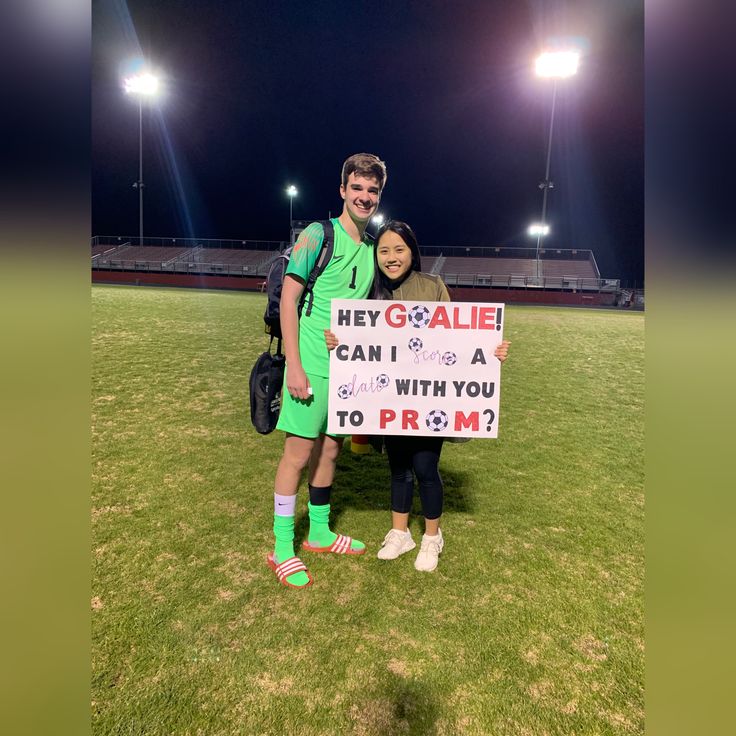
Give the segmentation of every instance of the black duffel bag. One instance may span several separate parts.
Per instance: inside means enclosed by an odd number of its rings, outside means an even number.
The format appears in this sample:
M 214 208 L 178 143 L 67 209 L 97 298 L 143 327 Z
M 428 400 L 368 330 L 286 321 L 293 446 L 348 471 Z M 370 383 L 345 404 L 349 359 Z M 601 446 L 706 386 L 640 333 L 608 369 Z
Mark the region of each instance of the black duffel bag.
M 256 431 L 262 434 L 268 434 L 275 429 L 279 417 L 281 402 L 281 395 L 285 371 L 285 356 L 278 350 L 274 355 L 267 351 L 259 356 L 251 371 L 249 384 L 250 388 L 250 399 L 251 421 Z

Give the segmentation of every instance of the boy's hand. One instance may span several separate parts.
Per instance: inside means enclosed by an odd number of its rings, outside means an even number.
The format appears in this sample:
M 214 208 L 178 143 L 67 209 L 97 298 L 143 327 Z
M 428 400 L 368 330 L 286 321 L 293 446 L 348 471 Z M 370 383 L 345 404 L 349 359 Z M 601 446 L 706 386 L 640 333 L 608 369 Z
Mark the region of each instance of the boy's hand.
M 301 365 L 297 366 L 290 366 L 287 372 L 287 390 L 292 397 L 298 399 L 307 400 L 312 393 L 312 389 L 308 379 Z
M 505 361 L 508 356 L 508 350 L 510 345 L 510 341 L 503 340 L 497 347 L 494 352 L 495 357 L 502 363 Z
M 339 341 L 335 335 L 328 329 L 324 329 L 324 333 L 328 351 L 332 351 L 334 349 L 339 345 Z

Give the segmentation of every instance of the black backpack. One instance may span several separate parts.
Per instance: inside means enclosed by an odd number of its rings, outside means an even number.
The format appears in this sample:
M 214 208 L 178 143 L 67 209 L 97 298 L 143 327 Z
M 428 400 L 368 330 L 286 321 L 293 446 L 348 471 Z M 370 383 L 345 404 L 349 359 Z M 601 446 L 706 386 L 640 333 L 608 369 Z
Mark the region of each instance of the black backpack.
M 258 433 L 267 434 L 275 429 L 280 411 L 282 390 L 285 371 L 285 357 L 282 352 L 282 335 L 280 321 L 280 301 L 284 275 L 294 246 L 289 246 L 271 265 L 267 278 L 267 288 L 268 300 L 264 314 L 265 332 L 271 336 L 268 350 L 259 355 L 251 371 L 250 378 L 250 396 L 251 422 Z M 305 303 L 307 316 L 311 313 L 314 284 L 331 259 L 334 249 L 334 229 L 331 221 L 321 221 L 324 229 L 324 234 L 321 248 L 314 266 L 307 280 L 298 305 L 298 313 L 300 317 Z M 270 353 L 274 338 L 277 343 L 275 354 Z
M 268 298 L 267 304 L 264 314 L 265 332 L 279 341 L 276 353 L 280 353 L 280 341 L 282 337 L 280 321 L 280 302 L 284 277 L 294 246 L 290 246 L 279 255 L 270 267 L 266 281 L 266 287 Z M 323 241 L 314 266 L 306 282 L 298 307 L 299 317 L 306 302 L 306 315 L 310 315 L 313 301 L 313 288 L 316 280 L 326 267 L 332 256 L 334 249 L 334 230 L 331 220 L 321 221 L 324 231 Z

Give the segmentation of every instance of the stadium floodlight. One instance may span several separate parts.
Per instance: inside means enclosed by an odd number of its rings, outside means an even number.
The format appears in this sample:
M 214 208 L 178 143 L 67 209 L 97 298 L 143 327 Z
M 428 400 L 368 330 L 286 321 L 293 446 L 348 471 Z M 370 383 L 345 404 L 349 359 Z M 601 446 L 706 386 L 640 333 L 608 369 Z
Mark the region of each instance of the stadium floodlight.
M 123 86 L 126 93 L 150 97 L 157 95 L 159 88 L 159 81 L 157 77 L 149 73 L 145 73 L 123 79 Z
M 577 73 L 581 54 L 575 49 L 556 51 L 548 51 L 539 55 L 535 62 L 535 71 L 538 77 L 551 78 L 553 82 L 552 99 L 546 159 L 545 178 L 539 185 L 543 192 L 542 209 L 540 222 L 544 226 L 546 222 L 546 214 L 548 191 L 555 187 L 550 178 L 550 169 L 552 138 L 554 123 L 558 80 L 570 77 Z M 537 237 L 536 250 L 536 279 L 538 284 L 540 279 L 540 265 L 539 254 L 541 238 L 549 233 L 540 231 L 536 233 Z
M 293 234 L 293 201 L 294 197 L 298 195 L 298 189 L 293 185 L 289 185 L 286 190 L 286 194 L 288 195 L 290 204 L 290 241 L 292 245 L 294 241 Z
M 550 229 L 548 224 L 543 223 L 534 223 L 529 226 L 528 231 L 529 236 L 537 237 L 535 236 L 543 237 L 549 234 Z
M 143 73 L 123 79 L 123 86 L 125 93 L 137 97 L 139 109 L 139 177 L 132 187 L 138 189 L 139 197 L 139 245 L 143 245 L 143 191 L 144 187 L 143 176 L 143 135 L 142 112 L 142 101 L 144 97 L 151 98 L 155 97 L 159 91 L 159 79 L 151 73 Z
M 566 51 L 546 52 L 539 55 L 535 62 L 535 71 L 537 76 L 548 78 L 564 78 L 572 76 L 577 73 L 580 59 L 579 51 L 571 50 Z
M 379 228 L 384 222 L 385 217 L 381 214 L 376 214 L 371 218 L 371 222 L 375 224 Z

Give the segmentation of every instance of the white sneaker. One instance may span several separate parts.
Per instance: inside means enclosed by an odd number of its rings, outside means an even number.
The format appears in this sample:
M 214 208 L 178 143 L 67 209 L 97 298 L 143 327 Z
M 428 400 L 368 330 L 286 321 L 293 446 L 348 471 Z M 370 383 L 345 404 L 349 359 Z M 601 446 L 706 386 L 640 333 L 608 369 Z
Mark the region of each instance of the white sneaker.
M 423 535 L 420 550 L 418 554 L 414 565 L 417 570 L 429 572 L 435 570 L 438 564 L 438 558 L 443 550 L 444 542 L 441 530 L 438 530 L 438 534 L 434 536 Z
M 396 559 L 402 554 L 415 548 L 416 544 L 412 538 L 409 529 L 404 532 L 396 529 L 391 529 L 385 537 L 381 547 L 376 554 L 379 559 L 388 560 Z

